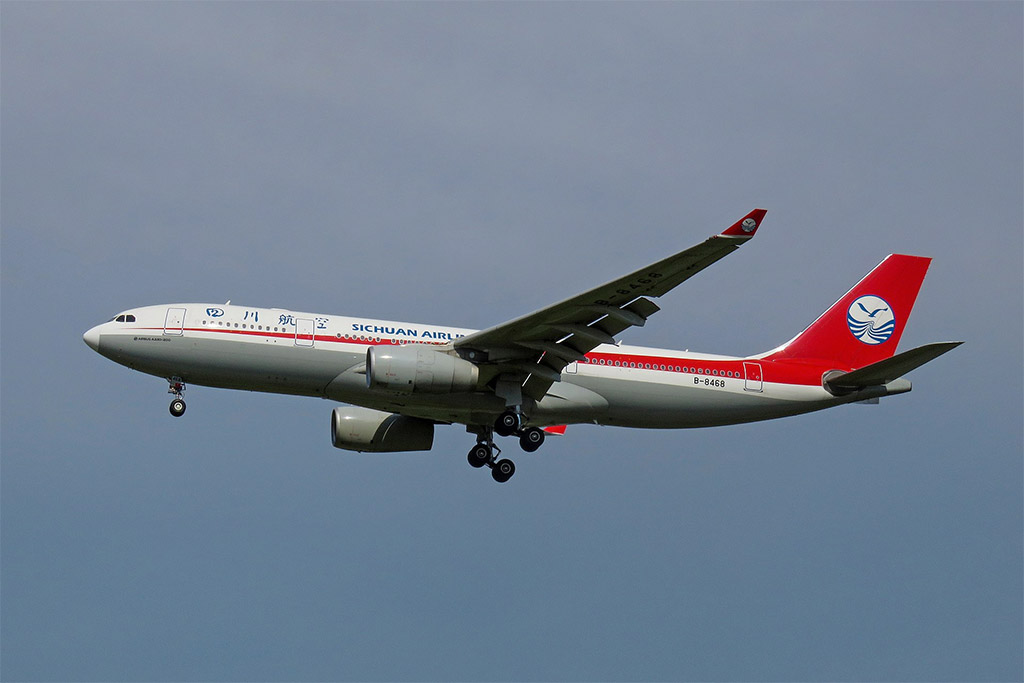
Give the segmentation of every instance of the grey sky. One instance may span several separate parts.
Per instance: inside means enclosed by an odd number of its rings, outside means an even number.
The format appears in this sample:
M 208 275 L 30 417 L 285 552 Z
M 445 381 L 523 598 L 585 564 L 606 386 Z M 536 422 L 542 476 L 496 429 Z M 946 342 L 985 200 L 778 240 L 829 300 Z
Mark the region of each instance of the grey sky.
M 4 3 L 0 7 L 0 221 L 2 225 L 2 540 L 0 677 L 9 680 L 1016 680 L 1022 678 L 1022 246 L 1024 6 L 1019 3 L 378 4 L 374 3 Z M 790 338 L 891 251 L 935 257 L 902 344 L 963 338 L 965 346 L 915 372 L 910 395 L 771 423 L 709 430 L 653 432 L 574 426 L 535 455 L 519 455 L 516 479 L 501 487 L 465 464 L 471 438 L 456 427 L 441 429 L 431 454 L 355 455 L 330 448 L 327 402 L 191 387 L 186 418 L 169 417 L 164 383 L 112 364 L 83 345 L 81 332 L 127 307 L 175 301 L 223 301 L 480 328 L 519 315 L 646 264 L 718 231 L 757 205 L 770 210 L 757 240 L 660 301 L 664 310 L 625 342 L 742 355 L 764 351 Z

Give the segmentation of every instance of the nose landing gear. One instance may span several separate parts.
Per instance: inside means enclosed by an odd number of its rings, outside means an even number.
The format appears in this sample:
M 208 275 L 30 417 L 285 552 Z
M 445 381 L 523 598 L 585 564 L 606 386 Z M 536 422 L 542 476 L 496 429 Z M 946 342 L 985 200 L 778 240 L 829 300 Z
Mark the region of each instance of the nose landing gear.
M 175 417 L 181 417 L 184 413 L 186 409 L 186 405 L 182 395 L 186 388 L 181 378 L 173 377 L 168 380 L 169 384 L 168 393 L 172 394 L 174 397 L 170 404 L 169 409 L 170 414 Z

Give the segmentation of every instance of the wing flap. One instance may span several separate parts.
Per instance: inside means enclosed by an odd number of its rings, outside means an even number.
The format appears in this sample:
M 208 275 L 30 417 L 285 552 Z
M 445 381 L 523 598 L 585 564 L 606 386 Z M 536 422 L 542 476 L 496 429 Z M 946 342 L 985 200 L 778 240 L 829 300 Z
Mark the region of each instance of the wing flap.
M 585 359 L 585 354 L 567 345 L 563 342 L 559 343 L 553 343 L 545 341 L 516 341 L 517 345 L 530 349 L 549 353 L 568 362 L 575 362 Z
M 584 325 L 570 324 L 560 325 L 556 324 L 547 326 L 559 332 L 564 332 L 574 338 L 579 338 L 584 341 L 584 345 L 589 346 L 589 350 L 601 344 L 614 344 L 615 342 L 613 335 L 618 332 L 612 333 L 598 328 L 593 325 Z
M 649 299 L 645 297 L 641 297 L 622 308 L 637 315 L 645 322 L 652 315 L 660 310 L 659 306 Z

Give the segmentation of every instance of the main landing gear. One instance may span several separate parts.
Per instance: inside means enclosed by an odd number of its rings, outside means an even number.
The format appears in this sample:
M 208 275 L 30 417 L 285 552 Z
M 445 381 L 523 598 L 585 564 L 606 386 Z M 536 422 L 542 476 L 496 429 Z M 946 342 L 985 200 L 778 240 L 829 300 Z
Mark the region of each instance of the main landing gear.
M 522 424 L 522 414 L 513 410 L 508 410 L 501 414 L 494 424 L 494 432 L 501 436 L 519 435 L 520 439 L 520 447 L 527 452 L 534 452 L 543 444 L 545 436 L 543 429 L 535 427 L 523 429 Z
M 478 442 L 470 451 L 467 458 L 470 465 L 476 468 L 489 467 L 494 480 L 500 483 L 506 483 L 515 473 L 515 463 L 509 459 L 497 459 L 501 452 L 494 442 L 493 435 L 506 436 L 518 435 L 521 448 L 527 452 L 534 452 L 543 444 L 545 437 L 544 431 L 538 427 L 522 428 L 522 414 L 512 411 L 506 411 L 496 421 L 493 427 L 484 428 L 478 432 Z
M 186 409 L 186 405 L 182 395 L 187 387 L 179 377 L 169 378 L 169 386 L 168 393 L 173 394 L 174 398 L 171 402 L 169 408 L 170 414 L 175 417 L 181 417 L 184 413 Z
M 486 466 L 491 468 L 492 479 L 500 483 L 506 483 L 515 473 L 515 465 L 513 461 L 508 459 L 497 459 L 501 451 L 494 443 L 492 439 L 485 436 L 483 440 L 478 442 L 470 451 L 468 455 L 468 463 L 477 469 Z

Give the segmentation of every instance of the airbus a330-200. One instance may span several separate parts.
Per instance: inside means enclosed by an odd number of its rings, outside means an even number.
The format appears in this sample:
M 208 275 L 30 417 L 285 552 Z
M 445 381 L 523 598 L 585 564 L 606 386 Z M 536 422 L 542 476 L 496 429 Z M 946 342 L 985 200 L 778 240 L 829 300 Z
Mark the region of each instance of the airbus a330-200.
M 497 437 L 515 437 L 524 451 L 535 452 L 551 433 L 561 434 L 572 424 L 671 429 L 727 425 L 778 418 L 908 392 L 912 384 L 902 376 L 962 343 L 934 343 L 895 353 L 930 262 L 928 257 L 890 254 L 807 328 L 783 345 L 753 356 L 737 357 L 622 345 L 616 338 L 629 328 L 643 326 L 659 309 L 654 301 L 753 238 L 767 212 L 756 208 L 725 230 L 688 249 L 558 303 L 480 331 L 430 324 L 408 323 L 227 304 L 193 303 L 167 304 L 130 309 L 87 331 L 83 339 L 91 348 L 119 364 L 169 381 L 170 413 L 179 418 L 187 409 L 182 395 L 187 384 L 325 398 L 342 404 L 331 415 L 331 439 L 335 447 L 364 453 L 430 450 L 436 425 L 462 424 L 476 439 L 467 457 L 472 467 L 489 468 L 495 481 L 507 482 L 515 472 L 513 460 L 501 457 Z

